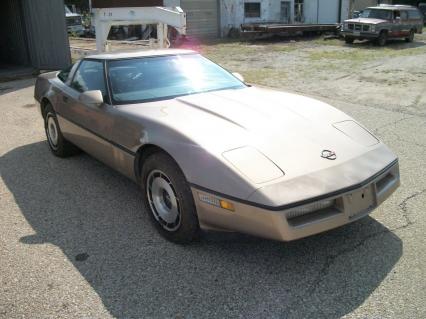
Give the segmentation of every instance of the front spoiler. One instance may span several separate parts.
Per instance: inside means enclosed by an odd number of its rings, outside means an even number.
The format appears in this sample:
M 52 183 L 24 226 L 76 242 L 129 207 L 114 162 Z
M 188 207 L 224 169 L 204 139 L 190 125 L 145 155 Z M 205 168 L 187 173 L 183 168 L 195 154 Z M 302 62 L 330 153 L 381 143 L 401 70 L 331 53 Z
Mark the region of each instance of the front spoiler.
M 392 166 L 358 188 L 337 194 L 317 202 L 311 202 L 279 211 L 271 210 L 235 200 L 230 200 L 192 186 L 192 192 L 197 210 L 200 227 L 207 230 L 234 231 L 245 233 L 265 238 L 283 241 L 290 241 L 316 234 L 350 223 L 369 214 L 393 193 L 400 186 L 399 166 L 397 161 Z M 225 200 L 232 203 L 235 211 L 226 210 L 200 200 L 200 195 L 205 195 Z M 306 207 L 324 202 L 325 200 L 334 201 L 333 207 L 301 214 L 293 212 L 302 210 Z

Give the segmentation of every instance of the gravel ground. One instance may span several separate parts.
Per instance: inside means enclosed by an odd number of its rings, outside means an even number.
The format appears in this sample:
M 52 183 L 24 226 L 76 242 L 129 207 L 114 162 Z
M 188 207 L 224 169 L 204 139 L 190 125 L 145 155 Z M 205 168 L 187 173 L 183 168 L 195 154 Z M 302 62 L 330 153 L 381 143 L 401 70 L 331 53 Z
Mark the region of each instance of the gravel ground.
M 335 40 L 324 42 L 320 40 L 280 43 L 219 43 L 201 46 L 208 56 L 232 70 L 241 72 L 249 81 L 317 97 L 350 114 L 373 131 L 399 155 L 402 185 L 396 193 L 370 216 L 350 225 L 316 236 L 290 243 L 274 242 L 238 234 L 206 234 L 199 242 L 184 247 L 165 242 L 152 228 L 146 215 L 142 212 L 138 187 L 102 164 L 84 154 L 65 160 L 50 155 L 45 139 L 42 122 L 32 99 L 34 79 L 0 83 L 0 172 L 0 318 L 160 318 L 236 318 L 426 318 L 426 215 L 426 41 L 424 35 L 411 44 L 396 42 L 384 49 L 361 43 L 348 47 Z

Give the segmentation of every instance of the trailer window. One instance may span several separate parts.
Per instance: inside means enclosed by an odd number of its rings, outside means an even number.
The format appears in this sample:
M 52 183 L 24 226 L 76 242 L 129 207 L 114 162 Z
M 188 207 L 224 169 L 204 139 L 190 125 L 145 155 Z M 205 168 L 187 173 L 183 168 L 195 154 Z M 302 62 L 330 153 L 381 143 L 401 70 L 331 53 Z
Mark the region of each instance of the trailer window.
M 261 6 L 260 2 L 247 2 L 249 3 L 245 3 L 244 6 L 245 18 L 260 18 L 261 16 Z

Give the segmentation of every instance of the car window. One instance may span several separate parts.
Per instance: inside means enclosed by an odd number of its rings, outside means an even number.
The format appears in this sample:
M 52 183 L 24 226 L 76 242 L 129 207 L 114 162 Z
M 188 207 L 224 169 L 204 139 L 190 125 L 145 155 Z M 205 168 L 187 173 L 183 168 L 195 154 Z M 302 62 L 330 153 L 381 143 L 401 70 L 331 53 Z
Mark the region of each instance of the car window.
M 83 60 L 80 65 L 71 83 L 71 87 L 80 92 L 95 90 L 100 90 L 105 100 L 107 97 L 107 92 L 105 83 L 103 62 L 99 61 L 89 60 Z
M 408 15 L 406 11 L 401 11 L 400 14 L 401 19 L 403 20 L 407 20 L 408 19 Z
M 169 99 L 180 96 L 205 92 L 229 89 L 238 89 L 246 86 L 231 74 L 214 63 L 198 54 L 184 54 L 182 55 L 176 55 L 129 59 L 121 60 L 112 60 L 108 62 L 108 71 L 111 87 L 111 93 L 113 100 L 116 104 L 135 103 L 165 99 Z
M 68 78 L 70 73 L 73 66 L 72 64 L 71 66 L 70 66 L 63 70 L 59 72 L 58 76 L 57 76 L 62 82 L 66 82 Z

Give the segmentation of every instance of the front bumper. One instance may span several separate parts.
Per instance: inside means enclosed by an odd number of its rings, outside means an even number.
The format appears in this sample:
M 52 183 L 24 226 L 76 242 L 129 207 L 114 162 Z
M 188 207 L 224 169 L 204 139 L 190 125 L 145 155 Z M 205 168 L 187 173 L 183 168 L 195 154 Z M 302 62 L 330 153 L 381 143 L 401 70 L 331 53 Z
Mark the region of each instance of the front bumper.
M 349 223 L 368 215 L 393 193 L 400 186 L 399 166 L 397 161 L 389 167 L 352 189 L 315 201 L 305 200 L 299 206 L 297 203 L 278 211 L 272 210 L 252 204 L 236 200 L 231 200 L 194 187 L 192 189 L 201 229 L 207 230 L 236 231 L 274 240 L 289 241 L 298 239 L 323 232 Z M 235 211 L 226 210 L 199 200 L 203 195 L 225 200 L 232 203 Z M 326 201 L 333 202 L 332 206 L 311 211 L 306 208 L 315 206 L 319 207 Z
M 356 32 L 345 30 L 340 32 L 343 36 L 352 38 L 357 39 L 375 39 L 379 37 L 379 35 L 378 33 L 368 32 Z

